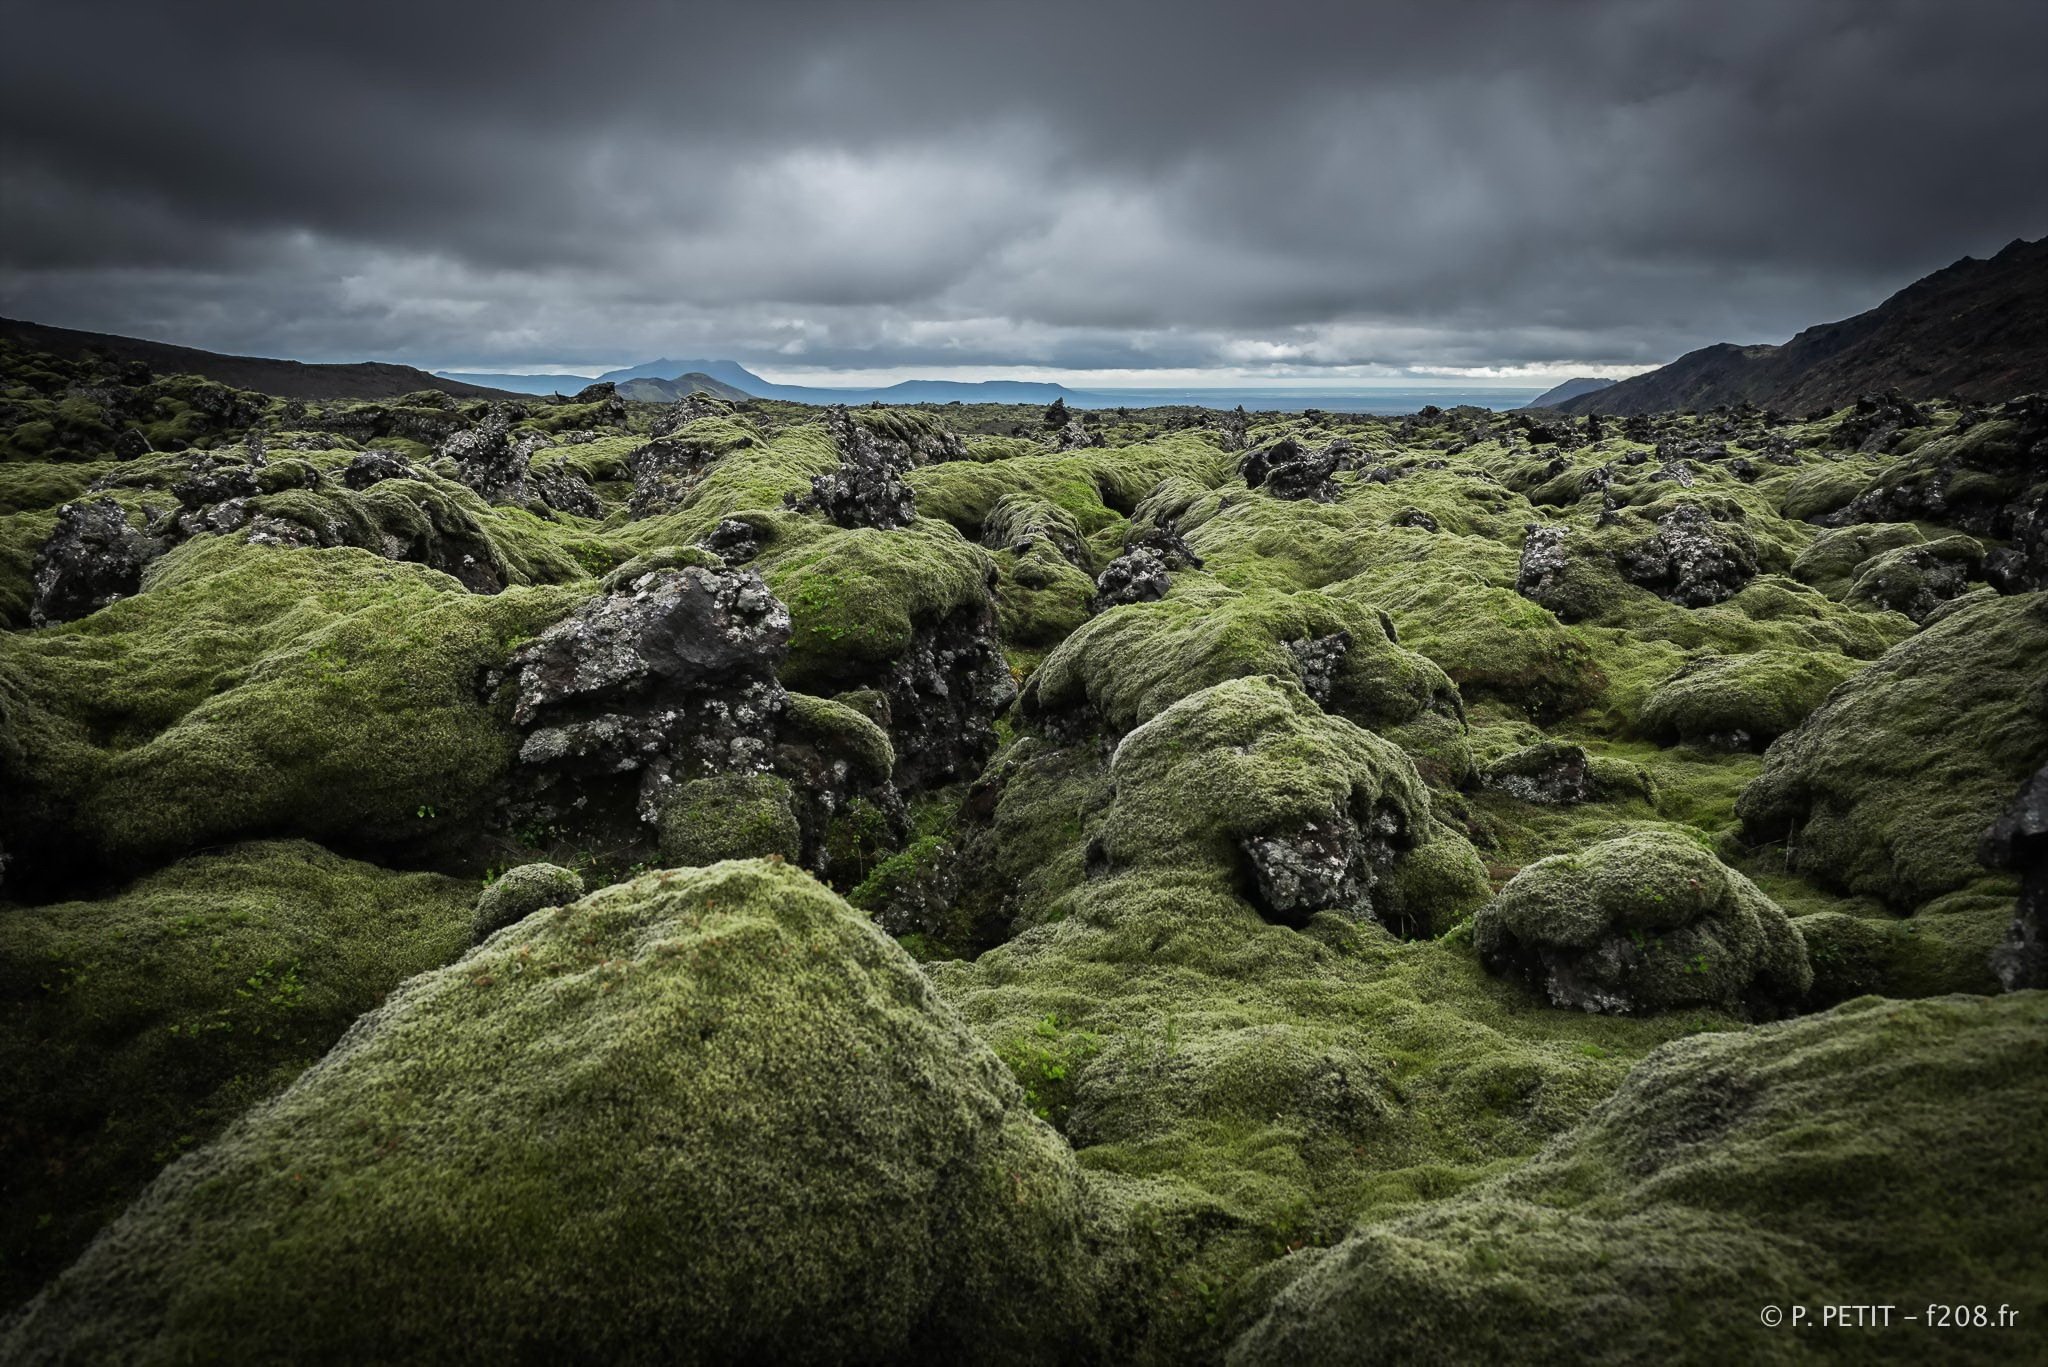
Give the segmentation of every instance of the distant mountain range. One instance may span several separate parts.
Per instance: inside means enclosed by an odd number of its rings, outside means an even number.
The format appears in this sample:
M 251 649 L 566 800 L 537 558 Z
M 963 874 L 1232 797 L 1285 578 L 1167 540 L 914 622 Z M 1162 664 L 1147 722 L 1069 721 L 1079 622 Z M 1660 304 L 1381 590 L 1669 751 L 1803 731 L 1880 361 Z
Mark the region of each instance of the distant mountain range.
M 1252 411 L 1300 411 L 1309 407 L 1335 412 L 1408 413 L 1432 404 L 1446 408 L 1461 404 L 1510 409 L 1522 402 L 1528 390 L 1353 389 L 1314 392 L 1280 388 L 1072 389 L 1054 382 L 910 380 L 879 388 L 836 388 L 772 383 L 730 360 L 665 358 L 591 377 L 567 374 L 517 375 L 497 373 L 437 372 L 447 379 L 534 394 L 569 394 L 598 381 L 616 382 L 625 398 L 666 398 L 668 391 L 645 388 L 655 382 L 674 387 L 678 397 L 697 387 L 728 398 L 754 397 L 819 405 L 880 403 L 890 405 L 965 403 L 1050 405 L 1056 398 L 1077 409 L 1136 408 L 1179 405 L 1226 409 L 1241 405 Z
M 97 352 L 119 361 L 141 361 L 159 375 L 194 374 L 227 385 L 288 398 L 317 399 L 386 399 L 424 390 L 434 390 L 462 397 L 510 397 L 504 391 L 435 375 L 407 366 L 378 362 L 324 364 L 228 355 L 141 339 L 61 328 L 11 319 L 0 319 L 0 338 L 37 351 L 71 357 Z
M 649 377 L 635 378 L 616 383 L 619 394 L 628 400 L 670 403 L 685 397 L 694 392 L 703 391 L 724 399 L 740 402 L 753 397 L 747 391 L 723 382 L 701 372 L 687 372 L 671 379 Z
M 1535 408 L 1557 406 L 1568 400 L 1612 386 L 1617 381 L 1604 378 L 1579 377 L 1568 380 L 1539 395 L 1523 406 L 1527 408 Z
M 1565 412 L 1627 415 L 1749 402 L 1795 415 L 1843 406 L 1863 394 L 1896 387 L 1910 397 L 1993 401 L 2048 388 L 2048 239 L 2013 242 L 1988 261 L 1967 257 L 1904 288 L 1875 308 L 1848 319 L 1809 328 L 1782 345 L 1716 345 L 1694 351 L 1657 370 L 1554 404 Z
M 833 388 L 781 384 L 768 381 L 730 360 L 666 358 L 600 374 L 596 379 L 566 374 L 523 375 L 440 372 L 445 379 L 534 394 L 573 393 L 592 382 L 609 381 L 625 387 L 633 381 L 694 379 L 703 388 L 726 397 L 755 397 L 813 404 L 863 404 L 873 402 L 896 405 L 951 402 L 1048 404 L 1061 396 L 1073 401 L 1077 393 L 1054 383 L 1007 381 L 963 382 L 935 380 L 911 380 L 880 388 Z

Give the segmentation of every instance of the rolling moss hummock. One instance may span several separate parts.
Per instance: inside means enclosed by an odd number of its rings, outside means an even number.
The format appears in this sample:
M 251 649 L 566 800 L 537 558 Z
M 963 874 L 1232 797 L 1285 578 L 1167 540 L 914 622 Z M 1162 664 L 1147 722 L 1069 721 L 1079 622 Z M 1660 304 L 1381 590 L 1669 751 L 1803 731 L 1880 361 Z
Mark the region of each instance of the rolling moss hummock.
M 2048 1188 L 2048 996 L 2031 992 L 1997 1000 L 1957 997 L 1907 1004 L 1864 998 L 1820 1016 L 1737 1034 L 1705 1034 L 1665 1046 L 1633 1071 L 1610 1101 L 1521 1170 L 1453 1199 L 1370 1224 L 1334 1248 L 1296 1255 L 1271 1274 L 1280 1294 L 1230 1352 L 1232 1367 L 1269 1363 L 1570 1362 L 1607 1348 L 1621 1360 L 1684 1363 L 1925 1361 L 1933 1337 L 1943 1360 L 1992 1363 L 2030 1356 L 2048 1303 L 2048 1255 L 2037 1222 Z M 1964 1303 L 2017 1309 L 2017 1328 L 1929 1328 L 1927 1306 Z M 1821 1307 L 1877 1302 L 1897 1307 L 1889 1327 L 1820 1326 Z M 1764 1307 L 1808 1312 L 1805 1326 L 1762 1322 Z
M 306 842 L 261 842 L 186 858 L 107 897 L 35 907 L 0 905 L 0 1092 L 8 1096 L 8 1122 L 0 1128 L 0 1240 L 4 1240 L 0 1301 L 15 1303 L 56 1270 L 164 1164 L 198 1144 L 323 1055 L 355 1019 L 408 977 L 456 958 L 467 944 L 472 885 L 431 874 L 400 874 L 341 858 Z
M 755 861 L 649 875 L 519 923 L 449 966 L 409 982 L 291 1088 L 167 1171 L 94 1248 L 36 1300 L 0 1343 L 7 1361 L 375 1360 L 852 1361 L 1051 1360 L 1084 1323 L 1081 1189 L 1073 1160 L 992 1053 L 968 1033 L 899 948 L 804 873 Z
M 579 596 L 568 589 L 513 589 L 494 596 L 471 594 L 444 574 L 351 549 L 289 549 L 203 536 L 164 556 L 141 592 L 76 622 L 0 637 L 0 766 L 8 783 L 4 806 L 30 880 L 62 878 L 61 859 L 131 865 L 225 839 L 277 831 L 364 847 L 417 848 L 480 814 L 502 785 L 514 748 L 511 731 L 478 690 L 479 675 L 502 664 L 515 646 L 563 615 Z
M 1751 840 L 1783 842 L 1789 865 L 1823 884 L 1880 898 L 1908 912 L 1935 895 L 1962 888 L 1983 874 L 1974 854 L 1977 841 L 2023 779 L 2048 759 L 2048 595 L 2037 593 L 1973 603 L 1932 624 L 1836 689 L 1799 727 L 1780 738 L 1766 754 L 1763 771 L 1738 804 L 1745 832 Z

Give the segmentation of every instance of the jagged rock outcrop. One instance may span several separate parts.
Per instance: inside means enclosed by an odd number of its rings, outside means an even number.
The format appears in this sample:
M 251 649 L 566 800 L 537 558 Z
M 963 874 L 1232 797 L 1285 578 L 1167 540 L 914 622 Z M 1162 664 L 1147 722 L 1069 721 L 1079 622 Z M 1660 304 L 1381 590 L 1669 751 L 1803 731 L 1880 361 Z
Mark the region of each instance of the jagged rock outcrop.
M 1716 521 L 1696 504 L 1684 503 L 1658 518 L 1656 534 L 1620 556 L 1619 569 L 1626 579 L 1684 607 L 1703 607 L 1724 601 L 1745 586 L 1757 573 L 1757 557 L 1753 543 L 1746 533 Z
M 1563 524 L 1528 524 L 1518 561 L 1515 588 L 1518 594 L 1549 607 L 1556 602 L 1569 559 L 1565 544 L 1572 530 Z
M 343 482 L 348 488 L 360 491 L 388 479 L 419 479 L 422 473 L 419 468 L 395 453 L 371 449 L 354 457 L 343 472 Z
M 1335 498 L 1335 486 L 1331 479 L 1347 449 L 1335 443 L 1313 450 L 1296 438 L 1289 436 L 1249 453 L 1240 464 L 1248 488 L 1264 488 L 1276 498 L 1328 502 Z
M 1175 520 L 1167 518 L 1127 536 L 1124 543 L 1125 552 L 1144 550 L 1158 555 L 1170 570 L 1199 569 L 1203 567 L 1203 560 L 1189 545 L 1181 533 Z
M 907 525 L 916 517 L 915 494 L 900 478 L 907 464 L 902 453 L 888 451 L 842 406 L 827 411 L 826 422 L 840 456 L 840 465 L 831 472 L 814 477 L 810 496 L 803 502 L 821 511 L 829 520 L 842 527 L 873 527 L 886 530 Z
M 163 542 L 132 526 L 122 506 L 112 498 L 63 505 L 57 527 L 37 553 L 32 567 L 33 591 L 29 622 L 38 626 L 77 618 L 138 591 L 143 569 L 166 548 Z
M 516 653 L 509 664 L 515 696 L 513 719 L 524 733 L 518 761 L 534 785 L 536 800 L 563 810 L 628 794 L 640 820 L 652 822 L 673 786 L 703 773 L 766 771 L 771 763 L 776 726 L 788 700 L 774 672 L 789 650 L 790 614 L 752 571 L 718 571 L 690 566 L 651 572 L 587 603 Z
M 506 411 L 494 407 L 481 424 L 451 435 L 441 446 L 439 455 L 456 463 L 456 478 L 491 503 L 524 504 L 529 494 L 527 483 L 532 454 L 546 444 L 546 438 L 534 433 L 512 434 Z
M 918 630 L 908 647 L 872 685 L 884 703 L 884 724 L 896 749 L 895 782 L 905 793 L 975 776 L 996 746 L 993 724 L 1016 696 L 1017 688 L 1002 652 L 992 604 L 965 606 Z
M 1149 548 L 1141 547 L 1131 550 L 1111 561 L 1097 579 L 1097 591 L 1092 603 L 1094 610 L 1100 612 L 1119 605 L 1160 600 L 1165 597 L 1171 586 L 1167 562 L 1161 554 Z

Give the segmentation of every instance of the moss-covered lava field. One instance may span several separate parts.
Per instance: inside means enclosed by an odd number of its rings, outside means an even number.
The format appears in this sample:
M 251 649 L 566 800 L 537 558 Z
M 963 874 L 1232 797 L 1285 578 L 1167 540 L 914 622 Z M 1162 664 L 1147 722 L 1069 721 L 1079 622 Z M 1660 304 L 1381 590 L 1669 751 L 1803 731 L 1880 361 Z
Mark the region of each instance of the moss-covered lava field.
M 1944 1361 L 2048 1356 L 2048 997 L 2040 928 L 2048 866 L 2048 399 L 1973 406 L 1881 396 L 1801 417 L 1744 408 L 1626 419 L 1430 408 L 1408 418 L 974 406 L 830 410 L 764 401 L 627 404 L 605 385 L 564 400 L 301 401 L 6 347 L 0 362 L 0 1362 L 1923 1361 L 1924 1335 L 1766 1328 L 1765 1306 L 1988 1304 L 2019 1318 L 1941 1335 Z

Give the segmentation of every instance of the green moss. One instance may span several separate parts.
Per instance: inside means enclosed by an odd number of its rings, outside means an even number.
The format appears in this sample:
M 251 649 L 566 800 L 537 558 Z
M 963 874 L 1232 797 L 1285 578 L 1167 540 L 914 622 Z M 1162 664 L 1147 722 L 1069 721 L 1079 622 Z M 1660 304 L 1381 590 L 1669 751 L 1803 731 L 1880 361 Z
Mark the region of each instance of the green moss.
M 1899 611 L 1923 623 L 1943 604 L 1967 591 L 1970 579 L 1981 580 L 1986 556 L 1983 545 L 1970 535 L 1948 535 L 1920 544 L 1897 547 L 1874 555 L 1857 569 L 1844 600 L 1850 605 Z
M 490 883 L 477 900 L 472 920 L 472 939 L 480 941 L 542 909 L 561 906 L 579 899 L 584 893 L 583 879 L 574 871 L 548 863 L 528 863 L 511 868 Z
M 422 847 L 485 812 L 499 788 L 514 746 L 510 731 L 476 690 L 480 672 L 502 664 L 514 644 L 563 614 L 575 599 L 561 590 L 513 590 L 494 597 L 473 596 L 442 574 L 349 549 L 299 551 L 202 536 L 156 562 L 144 591 L 75 622 L 0 638 L 0 712 L 20 756 L 3 799 L 8 820 L 26 834 L 24 865 L 54 874 L 58 858 L 132 862 L 254 832 L 285 832 L 400 848 Z
M 2036 992 L 1995 1000 L 1956 998 L 1909 1004 L 1864 999 L 1821 1016 L 1736 1035 L 1708 1035 L 1669 1046 L 1638 1067 L 1612 1101 L 1533 1163 L 1474 1192 L 1364 1227 L 1335 1249 L 1295 1257 L 1276 1271 L 1285 1288 L 1232 1350 L 1231 1362 L 1579 1361 L 1591 1344 L 1643 1360 L 1683 1363 L 1923 1360 L 1933 1334 L 1953 1361 L 2006 1362 L 2048 1308 L 2048 1263 L 2033 1215 L 2047 1197 L 2048 1132 L 2035 1122 L 2048 1101 L 2048 1000 Z M 1940 1330 L 1902 1318 L 1961 1301 L 2016 1308 L 2019 1328 Z M 1897 1306 L 1890 1327 L 1823 1325 L 1825 1308 L 1878 1302 Z M 1760 1322 L 1764 1306 L 1807 1313 L 1802 1325 Z
M 1682 741 L 1740 748 L 1765 744 L 1799 724 L 1840 684 L 1863 668 L 1861 663 L 1833 653 L 1774 650 L 1734 656 L 1707 656 L 1688 663 L 1650 694 L 1641 711 L 1641 730 L 1664 743 Z
M 1170 869 L 1184 877 L 1199 868 L 1227 880 L 1238 867 L 1238 841 L 1339 814 L 1384 817 L 1405 842 L 1427 838 L 1429 800 L 1411 763 L 1391 744 L 1343 719 L 1324 714 L 1293 684 L 1265 676 L 1222 682 L 1181 700 L 1123 738 L 1117 747 L 1108 772 L 1115 791 L 1102 825 L 1101 844 L 1110 861 L 1134 868 Z
M 1072 1158 L 1032 1115 L 1005 1069 L 934 996 L 908 957 L 857 914 L 792 867 L 754 862 L 645 876 L 499 934 L 451 967 L 414 979 L 294 1087 L 172 1170 L 7 1331 L 4 1356 L 151 1360 L 404 1359 L 539 1355 L 644 1362 L 706 1358 L 811 1361 L 1050 1358 L 1079 1322 L 1080 1200 Z
M 1791 571 L 1794 577 L 1838 599 L 1846 595 L 1857 570 L 1874 556 L 1893 549 L 1922 543 L 1926 539 L 1913 524 L 1872 523 L 1854 525 L 1822 532 L 1793 563 Z
M 888 781 L 895 767 L 895 751 L 887 731 L 877 722 L 842 699 L 822 698 L 791 692 L 782 724 L 792 738 L 814 746 L 831 759 L 846 761 L 857 774 L 872 782 Z
M 864 679 L 905 653 L 918 631 L 958 612 L 977 613 L 988 609 L 994 569 L 989 553 L 941 522 L 921 519 L 906 529 L 892 530 L 830 528 L 814 522 L 802 522 L 753 563 L 771 589 L 790 609 L 792 624 L 790 654 L 781 675 L 790 687 L 829 690 L 850 680 Z
M 1203 438 L 1181 433 L 1138 446 L 1017 457 L 995 461 L 954 461 L 913 470 L 905 479 L 917 494 L 920 514 L 943 519 L 978 539 L 1003 501 L 1021 495 L 1064 511 L 1084 539 L 1117 528 L 1147 492 L 1163 480 L 1177 475 L 1207 485 L 1221 478 L 1233 460 Z
M 0 462 L 0 515 L 52 509 L 81 495 L 95 482 L 118 467 L 113 461 L 56 463 Z
M 795 860 L 801 855 L 801 838 L 788 782 L 772 774 L 715 775 L 684 782 L 661 804 L 659 846 L 662 859 L 667 865 L 685 867 L 708 865 L 724 860 L 769 857 Z
M 1197 576 L 1188 576 L 1166 600 L 1124 606 L 1102 614 L 1068 637 L 1033 676 L 1031 707 L 1047 712 L 1085 707 L 1115 732 L 1126 731 L 1178 701 L 1223 680 L 1264 674 L 1304 681 L 1304 660 L 1290 645 L 1310 646 L 1341 633 L 1348 639 L 1327 680 L 1329 709 L 1372 729 L 1403 725 L 1428 712 L 1458 718 L 1461 706 L 1455 686 L 1430 660 L 1395 644 L 1382 617 L 1370 608 L 1326 594 L 1238 593 Z
M 1872 484 L 1883 463 L 1869 458 L 1850 457 L 1842 459 L 1807 465 L 1778 488 L 1780 512 L 1787 518 L 1809 520 L 1841 509 Z
M 208 1139 L 245 1107 L 285 1084 L 403 979 L 453 959 L 467 944 L 470 887 L 435 875 L 388 873 L 298 841 L 235 846 L 183 860 L 99 900 L 0 908 L 0 1087 L 8 1098 L 8 1123 L 0 1128 L 0 1246 L 0 1305 L 18 1302 L 61 1266 L 169 1160 Z
M 1600 695 L 1607 682 L 1584 635 L 1560 624 L 1552 613 L 1507 588 L 1485 583 L 1469 571 L 1433 560 L 1429 570 L 1404 576 L 1391 570 L 1360 578 L 1340 591 L 1361 593 L 1390 612 L 1404 645 L 1440 665 L 1467 698 L 1494 698 L 1521 708 L 1540 721 L 1577 713 Z
M 1474 919 L 1474 945 L 1491 968 L 1523 978 L 1559 1006 L 1617 1013 L 1703 1007 L 1779 1011 L 1803 998 L 1813 979 L 1805 946 L 1783 911 L 1747 879 L 1683 836 L 1651 831 L 1603 841 L 1577 853 L 1552 856 L 1522 869 Z
M 1487 902 L 1492 892 L 1485 865 L 1469 841 L 1457 832 L 1439 823 L 1425 842 L 1395 864 L 1390 877 L 1374 892 L 1375 913 L 1384 923 L 1413 939 L 1441 936 L 1469 920 L 1472 914 Z
M 1976 878 L 1975 843 L 2023 779 L 2048 758 L 2048 595 L 2031 594 L 1970 604 L 1930 626 L 1839 687 L 1805 722 L 1772 745 L 1760 776 L 1743 795 L 1738 808 L 1748 840 L 1784 843 L 1789 866 L 1834 888 L 1873 895 L 1905 910 Z
M 866 798 L 856 797 L 834 812 L 827 821 L 821 852 L 823 865 L 841 887 L 859 886 L 890 854 L 900 841 L 897 826 L 880 806 Z

